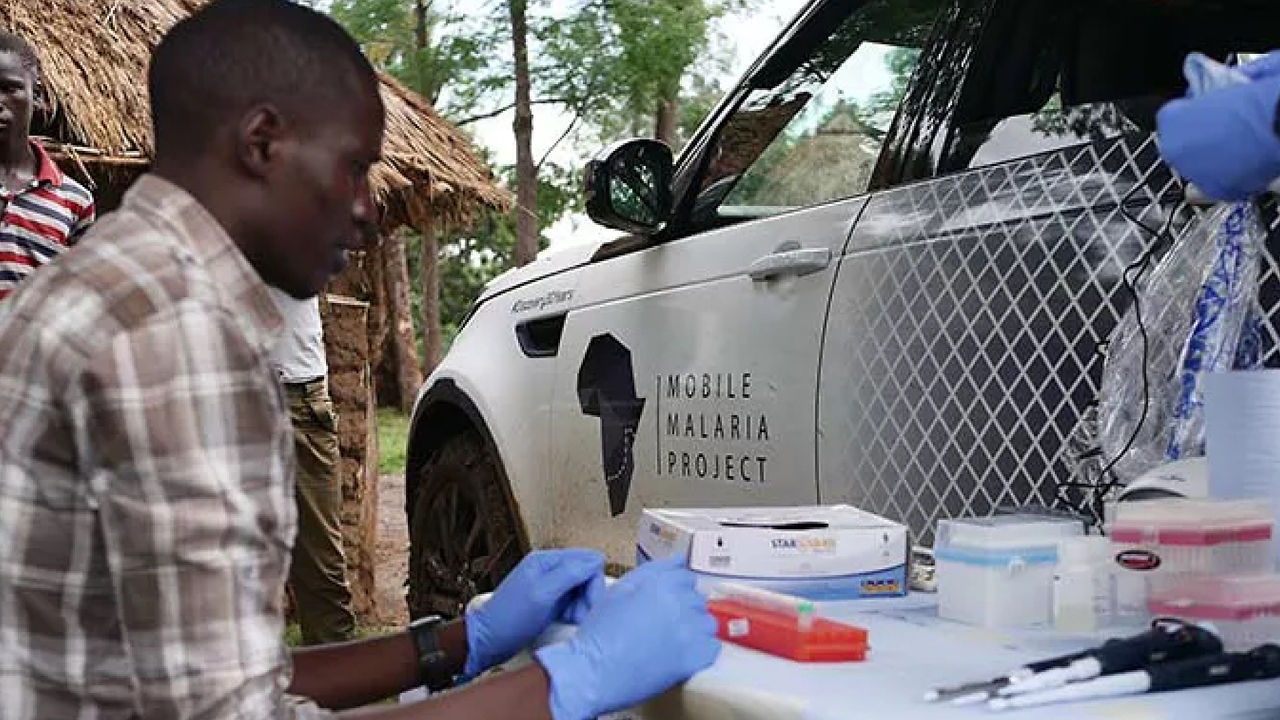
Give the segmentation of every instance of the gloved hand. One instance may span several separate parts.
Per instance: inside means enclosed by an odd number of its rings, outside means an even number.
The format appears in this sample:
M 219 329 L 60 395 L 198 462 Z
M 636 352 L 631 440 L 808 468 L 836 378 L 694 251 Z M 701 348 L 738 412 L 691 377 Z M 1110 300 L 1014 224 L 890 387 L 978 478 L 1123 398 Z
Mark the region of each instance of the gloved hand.
M 1240 65 L 1235 69 L 1252 80 L 1259 80 L 1280 75 L 1280 51 L 1274 51 L 1245 64 Z
M 707 610 L 705 599 L 696 591 L 694 575 L 683 567 L 682 557 L 646 563 L 611 586 L 571 640 L 538 650 L 536 656 L 551 680 L 550 707 L 553 720 L 586 720 L 602 714 L 632 706 L 669 688 L 712 664 L 721 646 L 716 636 L 716 622 Z
M 584 619 L 604 590 L 604 556 L 597 551 L 572 549 L 535 552 L 525 557 L 499 586 L 488 602 L 465 615 L 468 652 L 464 672 L 467 677 L 472 677 L 497 664 L 504 662 L 529 645 L 552 623 L 557 621 L 578 622 Z
M 1157 117 L 1160 150 L 1166 161 L 1181 175 L 1210 197 L 1220 200 L 1242 200 L 1265 190 L 1280 174 L 1280 139 L 1276 131 L 1277 106 L 1280 101 L 1280 71 L 1255 81 L 1210 92 L 1196 97 L 1174 100 L 1163 107 Z M 1268 72 L 1262 67 L 1255 69 L 1261 74 Z

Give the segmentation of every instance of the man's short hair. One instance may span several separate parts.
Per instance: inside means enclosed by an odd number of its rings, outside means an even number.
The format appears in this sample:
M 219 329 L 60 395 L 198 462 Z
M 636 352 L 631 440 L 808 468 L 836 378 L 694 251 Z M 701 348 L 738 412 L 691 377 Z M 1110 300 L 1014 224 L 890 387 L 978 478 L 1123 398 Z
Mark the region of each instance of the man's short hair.
M 0 31 L 0 53 L 7 53 L 17 56 L 23 67 L 32 74 L 34 80 L 38 82 L 41 76 L 42 68 L 38 55 L 28 41 L 17 35 L 4 31 Z
M 287 0 L 216 0 L 175 25 L 153 53 L 148 78 L 157 156 L 202 147 L 224 123 L 235 121 L 257 103 L 270 102 L 295 119 L 308 113 L 320 118 L 332 113 L 332 108 L 370 92 L 377 98 L 377 76 L 355 41 L 336 22 L 321 13 Z

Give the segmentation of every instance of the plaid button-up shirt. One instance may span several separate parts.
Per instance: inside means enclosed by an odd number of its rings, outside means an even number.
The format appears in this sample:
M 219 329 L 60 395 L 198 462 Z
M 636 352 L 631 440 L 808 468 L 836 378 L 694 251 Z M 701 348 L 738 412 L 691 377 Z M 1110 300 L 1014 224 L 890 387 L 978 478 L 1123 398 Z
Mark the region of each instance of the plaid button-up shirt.
M 32 718 L 238 718 L 317 717 L 328 714 L 285 693 L 292 672 L 282 638 L 282 597 L 295 530 L 292 436 L 269 355 L 281 323 L 266 287 L 223 229 L 190 195 L 157 177 L 146 176 L 129 192 L 120 210 L 97 222 L 81 244 L 32 277 L 0 307 L 0 717 L 9 720 Z

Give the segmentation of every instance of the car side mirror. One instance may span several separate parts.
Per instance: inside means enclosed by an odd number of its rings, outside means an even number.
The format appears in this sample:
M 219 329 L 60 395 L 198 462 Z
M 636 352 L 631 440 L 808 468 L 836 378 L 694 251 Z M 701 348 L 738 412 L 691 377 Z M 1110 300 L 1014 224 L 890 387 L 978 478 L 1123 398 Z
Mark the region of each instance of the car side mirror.
M 587 212 L 593 221 L 606 227 L 643 235 L 652 235 L 664 227 L 673 212 L 671 186 L 674 164 L 672 151 L 665 143 L 651 139 L 632 139 L 607 148 L 588 164 L 586 171 L 585 202 Z

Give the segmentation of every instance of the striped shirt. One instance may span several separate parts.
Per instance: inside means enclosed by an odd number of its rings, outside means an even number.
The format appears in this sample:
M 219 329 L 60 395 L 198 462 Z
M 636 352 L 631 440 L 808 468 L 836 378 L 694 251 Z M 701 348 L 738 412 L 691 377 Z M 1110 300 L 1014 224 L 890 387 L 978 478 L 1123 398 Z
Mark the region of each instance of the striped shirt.
M 73 179 L 63 174 L 38 141 L 32 140 L 31 145 L 37 161 L 38 169 L 35 179 L 15 193 L 0 187 L 0 201 L 3 205 L 3 212 L 0 216 L 0 300 L 4 300 L 23 280 L 76 242 L 94 220 L 95 207 L 92 195 Z
M 286 694 L 292 666 L 282 638 L 284 589 L 296 527 L 292 430 L 270 356 L 283 325 L 265 285 L 233 241 L 192 196 L 150 174 L 130 189 L 120 209 L 97 222 L 81 244 L 28 280 L 0 309 L 0 534 L 0 719 L 48 718 L 201 720 L 329 717 L 314 705 Z

